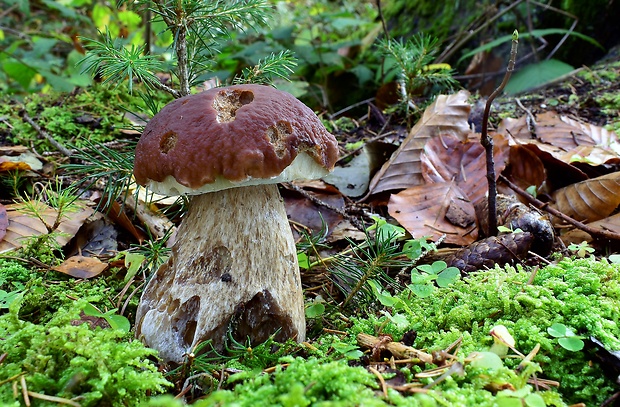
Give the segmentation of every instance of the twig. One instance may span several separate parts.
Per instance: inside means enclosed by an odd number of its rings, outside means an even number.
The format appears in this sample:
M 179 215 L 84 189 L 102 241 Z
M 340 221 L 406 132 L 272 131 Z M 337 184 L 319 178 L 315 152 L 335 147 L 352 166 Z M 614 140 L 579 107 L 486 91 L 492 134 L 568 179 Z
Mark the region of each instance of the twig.
M 72 400 L 64 398 L 38 393 L 30 391 L 28 391 L 28 395 L 34 398 L 54 402 L 60 404 L 64 404 L 69 405 L 75 407 L 80 407 L 80 404 Z
M 37 124 L 27 113 L 25 109 L 23 109 L 18 113 L 23 119 L 25 121 L 32 126 L 39 135 L 43 137 L 47 140 L 58 150 L 66 156 L 69 157 L 74 153 L 65 147 L 57 141 L 48 133 Z
M 394 356 L 398 358 L 406 358 L 415 363 L 423 362 L 424 363 L 433 363 L 433 357 L 432 355 L 409 346 L 407 346 L 399 342 L 390 342 L 385 345 L 385 349 L 389 351 Z M 371 335 L 363 333 L 357 335 L 357 343 L 363 347 L 372 348 L 380 342 L 380 339 Z
M 496 184 L 493 151 L 493 142 L 492 137 L 488 135 L 488 122 L 490 110 L 492 102 L 502 91 L 508 82 L 514 68 L 517 51 L 518 41 L 518 32 L 516 29 L 513 33 L 510 58 L 504 79 L 498 87 L 489 97 L 486 104 L 482 120 L 481 143 L 484 147 L 486 152 L 487 182 L 488 180 L 488 231 L 490 236 L 497 236 L 497 215 L 496 202 L 497 188 Z
M 554 216 L 559 218 L 581 230 L 582 230 L 594 237 L 595 237 L 613 240 L 620 240 L 620 234 L 604 230 L 605 229 L 594 228 L 574 219 L 532 196 L 532 195 L 525 191 L 502 175 L 499 178 L 518 194 L 526 199 L 531 204 L 539 209 L 547 212 Z
M 286 183 L 287 187 L 299 193 L 312 202 L 318 206 L 322 206 L 335 212 L 342 216 L 346 219 L 350 221 L 352 225 L 361 231 L 365 231 L 365 228 L 362 222 L 358 219 L 350 215 L 343 210 L 327 203 L 321 200 L 320 199 L 304 190 L 300 187 L 291 183 Z
M 368 370 L 376 376 L 380 383 L 384 397 L 388 397 L 387 390 L 387 385 L 384 378 L 383 377 L 379 371 L 375 368 L 369 365 Z

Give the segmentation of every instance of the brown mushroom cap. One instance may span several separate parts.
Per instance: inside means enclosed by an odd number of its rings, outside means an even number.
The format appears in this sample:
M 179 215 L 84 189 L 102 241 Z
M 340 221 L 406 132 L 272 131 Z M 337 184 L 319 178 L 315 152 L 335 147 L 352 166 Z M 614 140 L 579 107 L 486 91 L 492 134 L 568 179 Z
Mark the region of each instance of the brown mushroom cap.
M 214 88 L 201 93 L 187 96 L 171 102 L 149 121 L 137 145 L 134 164 L 134 176 L 139 184 L 148 185 L 157 192 L 171 194 L 204 192 L 245 185 L 287 181 L 300 178 L 318 178 L 332 170 L 338 155 L 337 141 L 324 127 L 312 110 L 288 93 L 264 85 L 236 85 L 222 88 Z M 303 164 L 297 170 L 281 175 L 294 161 Z

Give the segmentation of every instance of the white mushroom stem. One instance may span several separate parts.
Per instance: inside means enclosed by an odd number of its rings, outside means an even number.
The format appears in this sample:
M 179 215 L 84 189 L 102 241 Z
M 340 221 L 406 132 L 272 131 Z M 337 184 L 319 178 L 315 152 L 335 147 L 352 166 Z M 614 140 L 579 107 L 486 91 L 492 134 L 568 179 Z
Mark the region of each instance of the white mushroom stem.
M 158 271 L 148 284 L 142 296 L 136 317 L 136 334 L 149 346 L 157 349 L 164 360 L 178 363 L 200 343 L 210 339 L 214 347 L 221 350 L 230 332 L 236 340 L 243 342 L 249 337 L 254 343 L 262 342 L 277 331 L 276 340 L 293 338 L 300 342 L 305 340 L 305 323 L 302 291 L 295 245 L 283 202 L 277 187 L 273 184 L 229 189 L 191 197 L 189 209 L 179 228 L 170 259 Z

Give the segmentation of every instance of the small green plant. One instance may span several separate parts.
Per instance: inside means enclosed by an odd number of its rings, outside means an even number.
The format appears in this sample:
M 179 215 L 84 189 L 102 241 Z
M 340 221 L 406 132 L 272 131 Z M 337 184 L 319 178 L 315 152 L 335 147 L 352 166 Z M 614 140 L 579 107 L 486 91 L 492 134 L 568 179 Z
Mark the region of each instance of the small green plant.
M 0 316 L 0 336 L 3 342 L 2 350 L 6 353 L 0 371 L 0 401 L 18 403 L 27 391 L 31 399 L 51 396 L 76 405 L 71 399 L 78 396 L 80 406 L 115 405 L 138 406 L 151 395 L 161 393 L 170 385 L 149 358 L 155 356 L 155 351 L 149 349 L 122 330 L 93 328 L 81 320 L 80 312 L 87 303 L 82 300 L 72 302 L 69 308 L 59 309 L 47 323 L 35 324 L 19 319 L 21 300 L 17 299 L 11 306 L 8 314 Z M 16 388 L 22 391 L 13 392 Z
M 152 90 L 166 91 L 176 98 L 190 94 L 191 88 L 206 80 L 214 62 L 214 58 L 223 40 L 229 38 L 234 31 L 266 26 L 271 9 L 266 0 L 244 0 L 208 2 L 191 0 L 180 3 L 170 0 L 147 0 L 136 3 L 147 8 L 154 17 L 152 22 L 163 27 L 163 31 L 173 38 L 172 49 L 175 58 L 171 67 L 178 82 L 170 86 L 162 82 L 155 74 L 165 71 L 163 61 L 153 56 L 145 44 L 138 46 L 118 37 L 114 38 L 108 29 L 101 34 L 102 40 L 89 40 L 90 48 L 85 58 L 80 62 L 86 72 L 103 77 L 104 82 L 126 80 L 130 83 L 136 78 Z M 294 60 L 289 52 L 284 51 L 261 60 L 256 67 L 246 70 L 237 81 L 250 80 L 261 82 L 269 81 L 273 76 L 285 77 L 294 65 Z M 118 6 L 122 6 L 129 2 L 121 1 Z
M 405 112 L 418 113 L 419 107 L 414 103 L 414 98 L 434 85 L 442 90 L 450 90 L 458 86 L 458 82 L 452 77 L 453 71 L 448 64 L 432 64 L 436 54 L 439 49 L 438 39 L 424 34 L 416 34 L 410 39 L 406 41 L 392 39 L 383 41 L 380 46 L 386 57 L 386 69 L 388 78 L 395 77 L 399 84 L 401 109 Z
M 572 243 L 567 247 L 568 250 L 572 252 L 577 256 L 581 258 L 584 258 L 589 254 L 593 253 L 596 250 L 592 247 L 591 247 L 587 241 L 582 241 L 584 242 L 578 243 L 580 244 Z
M 407 286 L 417 297 L 424 298 L 430 296 L 434 291 L 434 282 L 440 287 L 444 288 L 461 278 L 460 277 L 460 271 L 455 267 L 448 267 L 444 261 L 436 261 L 429 265 L 420 265 L 416 267 L 417 271 L 413 271 L 411 275 L 411 284 Z
M 34 257 L 41 259 L 44 258 L 51 264 L 57 262 L 57 255 L 61 255 L 61 248 L 56 239 L 62 233 L 58 229 L 62 221 L 69 217 L 71 213 L 80 209 L 75 203 L 77 198 L 76 189 L 64 186 L 58 178 L 54 182 L 50 182 L 30 198 L 22 197 L 20 199 L 21 210 L 30 216 L 39 220 L 44 226 L 47 233 L 32 236 L 25 238 L 21 251 L 25 258 Z M 50 207 L 55 211 L 51 224 L 45 215 Z
M 127 333 L 130 331 L 130 324 L 129 320 L 125 317 L 121 315 L 115 314 L 118 309 L 113 309 L 103 312 L 88 302 L 84 307 L 83 311 L 85 315 L 95 317 L 102 318 L 109 324 L 112 329 L 117 329 Z
M 555 323 L 546 329 L 547 331 L 552 337 L 557 338 L 559 345 L 565 349 L 574 352 L 581 351 L 584 347 L 583 337 L 577 336 L 572 330 L 561 323 Z

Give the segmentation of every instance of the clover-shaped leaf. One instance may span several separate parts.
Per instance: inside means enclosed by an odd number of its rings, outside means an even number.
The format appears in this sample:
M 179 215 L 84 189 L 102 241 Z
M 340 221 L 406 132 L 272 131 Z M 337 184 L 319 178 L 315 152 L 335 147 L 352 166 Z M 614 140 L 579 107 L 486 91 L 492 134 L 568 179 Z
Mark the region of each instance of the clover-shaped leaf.
M 460 278 L 460 270 L 455 267 L 449 267 L 444 270 L 440 272 L 437 278 L 436 282 L 439 287 L 446 287 Z
M 416 268 L 421 271 L 429 274 L 436 275 L 443 270 L 446 269 L 447 265 L 444 261 L 436 261 L 432 263 L 434 264 L 428 265 L 429 264 L 421 265 L 417 266 Z
M 415 295 L 421 298 L 425 298 L 428 297 L 432 294 L 434 290 L 434 286 L 431 284 L 411 284 L 407 286 Z

